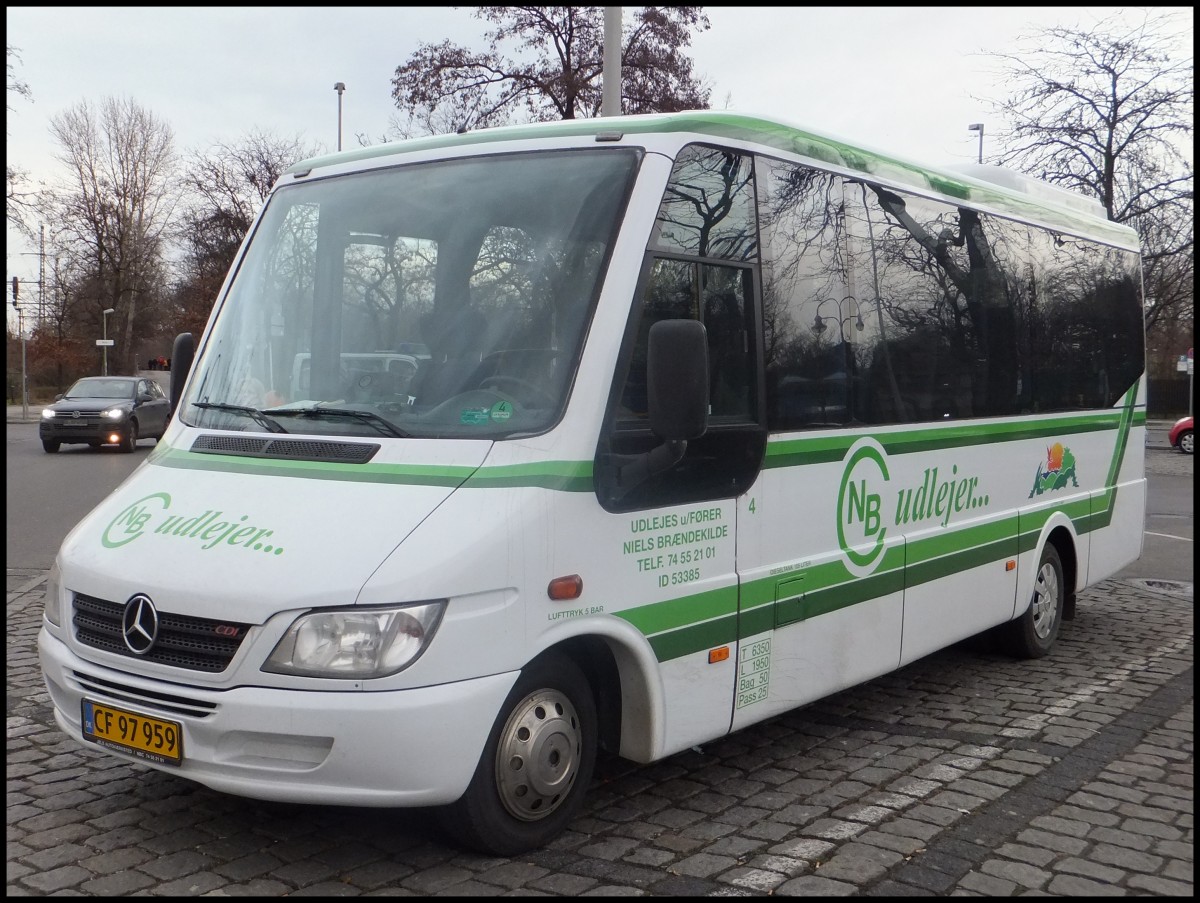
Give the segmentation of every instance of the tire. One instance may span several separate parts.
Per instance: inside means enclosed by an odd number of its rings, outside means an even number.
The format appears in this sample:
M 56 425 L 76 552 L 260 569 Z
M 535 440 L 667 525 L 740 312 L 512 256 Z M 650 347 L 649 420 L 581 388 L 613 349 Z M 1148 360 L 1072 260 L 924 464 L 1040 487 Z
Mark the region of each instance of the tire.
M 598 722 L 592 689 L 579 667 L 563 654 L 551 653 L 527 665 L 508 696 L 491 731 L 468 789 L 458 801 L 438 811 L 442 826 L 460 845 L 489 854 L 509 857 L 538 848 L 560 835 L 579 811 L 592 776 L 596 758 Z
M 1039 658 L 1045 656 L 1051 649 L 1058 635 L 1062 620 L 1067 589 L 1060 555 L 1052 543 L 1047 543 L 1043 550 L 1035 579 L 1034 587 L 1028 608 L 1021 616 L 1006 625 L 1003 636 L 1008 653 L 1021 658 Z
M 1185 430 L 1178 438 L 1178 448 L 1182 453 L 1190 455 L 1194 453 L 1194 436 L 1192 430 Z
M 56 453 L 59 451 L 61 442 L 57 441 L 43 439 L 42 442 L 43 448 L 46 453 Z
M 88 446 L 90 451 L 96 451 L 100 450 L 102 443 L 97 440 L 93 440 L 88 442 Z
M 135 451 L 138 439 L 138 426 L 136 420 L 131 420 L 126 431 L 121 440 L 119 446 L 121 450 L 126 453 L 131 453 Z

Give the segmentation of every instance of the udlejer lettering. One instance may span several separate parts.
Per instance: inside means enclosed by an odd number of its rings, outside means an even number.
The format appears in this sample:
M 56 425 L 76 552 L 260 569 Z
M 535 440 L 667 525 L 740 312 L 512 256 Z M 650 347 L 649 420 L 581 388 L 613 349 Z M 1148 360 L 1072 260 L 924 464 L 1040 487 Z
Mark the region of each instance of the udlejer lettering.
M 101 541 L 105 547 L 114 548 L 122 546 L 147 533 L 198 541 L 203 551 L 228 546 L 261 551 L 268 554 L 282 555 L 284 548 L 269 540 L 274 534 L 274 530 L 249 523 L 250 515 L 226 516 L 224 511 L 209 509 L 190 517 L 180 514 L 167 514 L 172 498 L 166 493 L 155 493 L 132 503 L 116 515 L 102 534 Z

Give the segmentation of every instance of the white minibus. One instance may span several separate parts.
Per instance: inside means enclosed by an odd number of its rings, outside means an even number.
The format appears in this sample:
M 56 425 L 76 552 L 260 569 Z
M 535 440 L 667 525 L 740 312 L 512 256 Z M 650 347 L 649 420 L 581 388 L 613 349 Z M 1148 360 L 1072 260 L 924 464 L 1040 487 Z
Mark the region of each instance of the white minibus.
M 353 806 L 427 807 L 465 846 L 507 856 L 547 844 L 578 814 L 599 751 L 647 764 L 893 670 L 967 637 L 991 630 L 1019 657 L 1048 654 L 1080 591 L 1140 556 L 1146 495 L 1143 468 L 1146 393 L 1138 238 L 1092 201 L 994 167 L 933 168 L 769 118 L 705 111 L 505 127 L 347 151 L 297 164 L 278 181 L 244 242 L 202 335 L 175 340 L 171 425 L 142 465 L 67 536 L 51 573 L 38 647 L 57 724 L 76 741 L 229 793 L 270 800 Z

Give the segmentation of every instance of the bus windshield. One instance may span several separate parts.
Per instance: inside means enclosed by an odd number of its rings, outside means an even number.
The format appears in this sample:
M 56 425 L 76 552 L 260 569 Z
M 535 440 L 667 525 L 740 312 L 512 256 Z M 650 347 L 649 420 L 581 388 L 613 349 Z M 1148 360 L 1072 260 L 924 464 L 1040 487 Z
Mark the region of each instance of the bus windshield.
M 544 431 L 557 420 L 565 401 L 612 244 L 639 159 L 639 151 L 612 148 L 506 154 L 418 163 L 282 186 L 274 193 L 250 242 L 196 366 L 181 415 L 188 424 L 210 428 L 314 433 L 318 434 L 495 439 Z

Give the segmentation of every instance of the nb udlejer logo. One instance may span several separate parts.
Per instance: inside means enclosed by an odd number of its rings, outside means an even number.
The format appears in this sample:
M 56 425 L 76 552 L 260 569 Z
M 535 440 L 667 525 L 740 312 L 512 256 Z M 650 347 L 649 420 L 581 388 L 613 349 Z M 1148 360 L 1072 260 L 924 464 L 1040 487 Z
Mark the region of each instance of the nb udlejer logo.
M 117 548 L 127 545 L 146 534 L 184 539 L 199 542 L 202 550 L 231 547 L 247 550 L 259 551 L 277 556 L 283 554 L 284 548 L 269 540 L 275 531 L 248 523 L 249 514 L 234 518 L 219 510 L 207 509 L 194 516 L 167 513 L 173 501 L 168 493 L 160 492 L 148 495 L 132 503 L 116 515 L 103 532 L 100 543 L 107 548 Z

